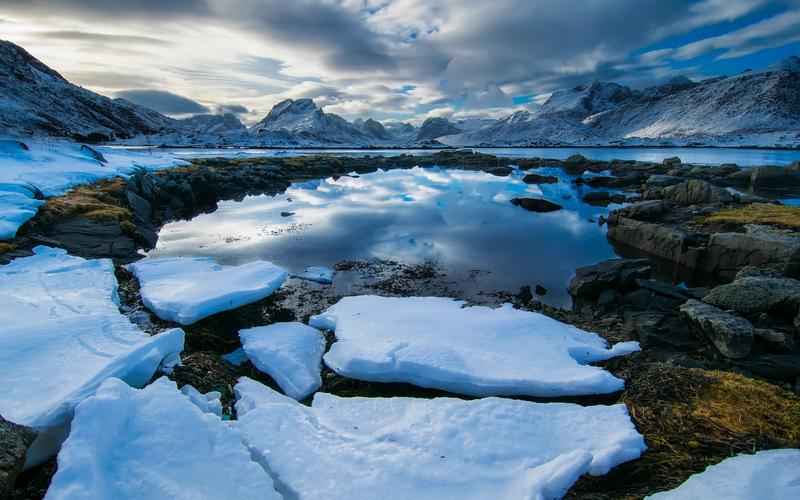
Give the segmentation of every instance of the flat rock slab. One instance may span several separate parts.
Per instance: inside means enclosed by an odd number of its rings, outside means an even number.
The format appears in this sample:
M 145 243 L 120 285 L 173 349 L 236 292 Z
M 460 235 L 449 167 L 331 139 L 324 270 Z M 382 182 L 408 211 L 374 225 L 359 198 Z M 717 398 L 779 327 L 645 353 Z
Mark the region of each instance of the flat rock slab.
M 420 399 L 410 398 L 342 398 L 323 393 L 316 394 L 310 408 L 245 377 L 236 385 L 238 425 L 249 448 L 281 481 L 288 498 L 317 499 L 377 499 L 388 500 L 457 498 L 463 500 L 497 498 L 560 498 L 582 474 L 602 475 L 618 464 L 638 458 L 646 448 L 642 437 L 636 430 L 624 405 L 584 407 L 572 404 L 544 404 L 496 398 L 467 401 L 451 398 Z
M 319 330 L 298 322 L 289 322 L 247 329 L 239 332 L 244 351 L 255 367 L 273 378 L 287 395 L 298 401 L 305 398 L 321 387 L 321 364 L 326 345 L 325 338 Z
M 0 269 L 0 324 L 5 325 L 0 331 L 0 385 L 0 414 L 13 422 L 39 429 L 66 424 L 76 404 L 92 394 L 107 377 L 118 377 L 133 385 L 142 385 L 148 382 L 164 360 L 176 358 L 183 348 L 184 336 L 181 330 L 171 330 L 152 337 L 142 331 L 119 312 L 117 302 L 117 283 L 112 262 L 108 260 L 88 260 L 67 255 L 64 250 L 39 246 L 34 249 L 35 255 L 15 260 Z
M 59 453 L 58 468 L 45 499 L 50 500 L 106 499 L 124 500 L 165 499 L 193 500 L 233 498 L 240 499 L 278 500 L 283 498 L 274 490 L 272 480 L 262 467 L 252 460 L 249 451 L 242 443 L 239 432 L 216 416 L 202 411 L 188 397 L 177 390 L 174 382 L 162 378 L 142 390 L 133 389 L 117 379 L 109 379 L 98 389 L 97 394 L 78 405 L 70 435 Z
M 741 455 L 727 459 L 716 465 L 708 467 L 704 472 L 694 475 L 676 489 L 648 496 L 648 500 L 678 500 L 711 499 L 715 498 L 729 500 L 784 500 L 800 498 L 800 449 L 781 449 L 758 452 L 752 455 Z
M 784 309 L 794 315 L 800 306 L 800 281 L 789 278 L 757 277 L 743 277 L 736 280 L 732 283 L 722 285 L 713 289 L 703 300 L 708 303 L 727 310 L 734 310 L 743 314 L 751 314 L 772 311 L 778 309 Z
M 269 262 L 256 261 L 236 266 L 220 266 L 211 257 L 157 257 L 144 259 L 126 267 L 138 278 L 141 285 L 141 293 L 144 304 L 161 319 L 189 325 L 209 316 L 266 298 L 281 286 L 288 276 L 285 270 Z
M 485 307 L 465 307 L 465 303 L 447 298 L 423 297 L 396 298 L 371 296 L 345 297 L 322 314 L 311 318 L 310 326 L 335 331 L 337 340 L 323 359 L 330 368 L 346 377 L 376 382 L 404 382 L 471 396 L 514 395 L 549 397 L 613 393 L 623 388 L 624 382 L 603 369 L 586 364 L 638 351 L 640 346 L 635 342 L 620 343 L 609 349 L 603 338 L 540 314 L 515 309 L 509 305 L 496 309 Z
M 720 353 L 729 358 L 736 359 L 744 358 L 750 354 L 754 337 L 754 327 L 748 320 L 700 301 L 691 299 L 680 307 L 680 311 L 694 327 L 713 343 Z

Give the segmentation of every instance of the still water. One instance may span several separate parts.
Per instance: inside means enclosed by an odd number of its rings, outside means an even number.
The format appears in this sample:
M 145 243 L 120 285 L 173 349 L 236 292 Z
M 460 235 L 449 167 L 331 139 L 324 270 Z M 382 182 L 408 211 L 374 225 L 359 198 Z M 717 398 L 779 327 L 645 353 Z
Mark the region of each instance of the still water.
M 713 165 L 732 163 L 742 166 L 777 165 L 787 165 L 800 160 L 800 150 L 780 150 L 733 148 L 628 148 L 502 148 L 474 149 L 478 151 L 496 156 L 515 157 L 565 159 L 574 154 L 580 154 L 591 159 L 608 161 L 614 159 L 660 162 L 666 158 L 678 156 L 686 163 Z M 435 153 L 435 150 L 408 149 L 404 150 L 305 150 L 301 149 L 285 150 L 243 149 L 191 149 L 186 148 L 170 150 L 177 156 L 183 158 L 222 157 L 266 157 L 312 155 L 320 154 L 346 156 L 390 156 L 402 154 L 421 155 Z
M 575 185 L 558 169 L 537 169 L 537 173 L 558 176 L 557 184 L 528 185 L 521 181 L 525 172 L 516 172 L 509 177 L 497 177 L 481 172 L 415 168 L 294 184 L 281 195 L 248 197 L 242 201 L 224 201 L 214 213 L 201 215 L 190 221 L 173 222 L 162 229 L 157 247 L 150 255 L 211 255 L 223 263 L 240 263 L 257 259 L 269 260 L 296 273 L 308 266 L 333 266 L 342 260 L 381 259 L 413 264 L 434 263 L 466 294 L 501 291 L 517 292 L 522 285 L 542 285 L 549 291 L 544 300 L 554 306 L 568 306 L 570 301 L 565 289 L 576 268 L 615 256 L 605 236 L 605 229 L 593 221 L 613 208 L 593 207 L 580 201 L 583 188 Z M 509 203 L 513 197 L 542 197 L 563 205 L 563 210 L 544 214 L 528 212 Z

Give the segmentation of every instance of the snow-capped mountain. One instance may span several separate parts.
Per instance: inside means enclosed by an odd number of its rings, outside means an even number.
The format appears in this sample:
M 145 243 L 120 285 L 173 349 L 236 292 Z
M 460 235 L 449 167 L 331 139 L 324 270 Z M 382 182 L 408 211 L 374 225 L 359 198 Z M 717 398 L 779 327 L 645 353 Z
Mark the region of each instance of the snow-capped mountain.
M 536 111 L 519 111 L 497 122 L 473 131 L 441 138 L 442 142 L 453 145 L 580 145 L 641 144 L 773 145 L 800 146 L 800 59 L 794 56 L 766 72 L 749 72 L 729 77 L 722 77 L 696 82 L 684 77 L 675 78 L 662 85 L 638 91 L 613 83 L 599 83 L 556 92 Z
M 424 121 L 417 133 L 416 141 L 425 141 L 437 139 L 437 138 L 461 133 L 463 130 L 452 124 L 447 118 L 439 117 L 435 117 L 433 118 L 429 118 Z
M 171 125 L 173 120 L 156 112 L 122 99 L 110 99 L 72 84 L 19 46 L 7 41 L 0 40 L 0 135 L 50 135 L 97 141 L 129 138 L 135 135 L 156 133 Z
M 253 138 L 257 143 L 265 145 L 313 145 L 320 144 L 343 145 L 371 145 L 375 139 L 352 123 L 337 115 L 326 113 L 310 99 L 287 99 L 275 105 L 264 119 L 259 122 L 250 129 Z

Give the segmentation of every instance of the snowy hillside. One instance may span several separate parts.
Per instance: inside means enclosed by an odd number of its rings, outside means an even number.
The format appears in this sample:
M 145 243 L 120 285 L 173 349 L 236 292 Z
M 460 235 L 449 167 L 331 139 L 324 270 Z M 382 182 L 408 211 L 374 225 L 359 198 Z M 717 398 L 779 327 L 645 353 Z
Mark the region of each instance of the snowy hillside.
M 556 92 L 537 110 L 517 112 L 497 122 L 473 131 L 443 138 L 442 142 L 454 145 L 565 145 L 654 144 L 679 145 L 692 144 L 725 145 L 794 146 L 800 143 L 800 60 L 794 56 L 769 71 L 716 78 L 694 83 L 686 77 L 675 78 L 665 84 L 638 91 L 613 83 L 599 83 Z
M 58 73 L 42 63 L 20 47 L 10 42 L 0 40 L 0 135 L 48 135 L 74 138 L 80 140 L 109 140 L 130 137 L 139 134 L 156 132 L 170 125 L 172 120 L 156 112 L 122 99 L 113 100 L 71 84 Z

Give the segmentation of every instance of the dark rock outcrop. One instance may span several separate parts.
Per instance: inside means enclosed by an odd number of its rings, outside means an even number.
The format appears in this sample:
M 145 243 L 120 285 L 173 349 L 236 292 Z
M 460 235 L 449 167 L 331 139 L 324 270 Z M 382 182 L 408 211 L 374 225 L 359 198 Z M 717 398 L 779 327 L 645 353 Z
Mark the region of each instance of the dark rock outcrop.
M 569 284 L 569 292 L 571 297 L 590 300 L 595 300 L 606 290 L 624 290 L 636 287 L 638 279 L 646 279 L 650 277 L 652 269 L 647 259 L 613 259 L 590 266 L 583 267 L 576 270 L 576 275 Z
M 754 329 L 752 324 L 747 320 L 708 304 L 693 299 L 688 301 L 680 307 L 680 311 L 697 332 L 709 340 L 723 356 L 733 359 L 741 359 L 747 357 L 751 352 L 754 336 Z
M 663 199 L 682 205 L 691 205 L 711 203 L 728 203 L 733 201 L 733 196 L 727 190 L 720 188 L 702 180 L 693 179 L 663 189 L 662 193 Z
M 537 174 L 528 174 L 522 179 L 525 184 L 549 184 L 558 183 L 558 178 L 554 176 L 541 175 Z
M 37 434 L 32 429 L 9 422 L 0 415 L 0 498 L 9 498 L 13 489 L 14 483 L 17 477 L 22 471 L 24 465 L 28 447 L 32 444 Z
M 514 205 L 529 211 L 543 213 L 557 211 L 562 209 L 562 206 L 544 199 L 532 198 L 515 198 L 510 201 Z

